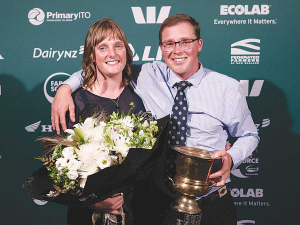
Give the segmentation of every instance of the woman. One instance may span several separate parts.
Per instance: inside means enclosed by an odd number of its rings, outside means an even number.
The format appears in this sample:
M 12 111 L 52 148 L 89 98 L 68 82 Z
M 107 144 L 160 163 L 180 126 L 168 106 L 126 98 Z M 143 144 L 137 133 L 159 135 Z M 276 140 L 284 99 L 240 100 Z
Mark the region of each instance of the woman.
M 131 113 L 137 113 L 141 111 L 146 111 L 141 100 L 128 85 L 132 78 L 131 68 L 132 58 L 131 52 L 124 33 L 117 23 L 110 19 L 102 19 L 93 24 L 89 29 L 86 37 L 82 65 L 83 70 L 86 75 L 83 82 L 83 87 L 72 94 L 75 104 L 75 114 L 76 120 L 74 124 L 70 119 L 67 124 L 69 128 L 79 121 L 79 115 L 84 115 L 89 109 L 95 105 L 99 106 L 110 114 L 114 111 L 122 111 L 126 114 L 132 106 L 128 105 L 132 102 L 136 105 L 131 111 Z M 73 225 L 85 225 L 92 224 L 91 218 L 94 210 L 116 214 L 120 214 L 116 209 L 120 208 L 125 200 L 129 196 L 119 196 L 107 199 L 94 205 L 89 208 L 80 208 L 68 207 L 68 224 Z M 131 214 L 127 211 L 126 216 L 126 225 L 132 222 Z

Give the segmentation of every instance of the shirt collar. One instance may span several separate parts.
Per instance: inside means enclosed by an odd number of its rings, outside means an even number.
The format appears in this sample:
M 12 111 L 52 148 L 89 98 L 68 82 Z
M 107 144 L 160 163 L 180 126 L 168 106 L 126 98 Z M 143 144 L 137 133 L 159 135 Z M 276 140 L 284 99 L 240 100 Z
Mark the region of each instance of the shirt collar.
M 201 62 L 198 63 L 200 63 L 200 67 L 199 70 L 187 79 L 185 80 L 188 81 L 194 86 L 197 87 L 200 83 L 205 74 L 205 72 L 203 66 Z M 168 66 L 168 81 L 167 81 L 170 87 L 173 87 L 175 83 L 182 81 Z

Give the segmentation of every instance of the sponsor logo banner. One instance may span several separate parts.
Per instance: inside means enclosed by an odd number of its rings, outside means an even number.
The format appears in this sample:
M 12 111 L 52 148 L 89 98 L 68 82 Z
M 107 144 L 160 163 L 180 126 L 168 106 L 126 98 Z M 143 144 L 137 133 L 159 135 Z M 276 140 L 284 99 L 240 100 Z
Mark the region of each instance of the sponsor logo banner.
M 256 176 L 258 175 L 259 167 L 259 159 L 260 158 L 256 157 L 257 153 L 257 150 L 255 150 L 252 155 L 244 160 L 242 164 L 238 166 L 238 168 L 231 171 L 231 174 L 239 178 L 248 178 L 252 176 Z
M 36 122 L 25 127 L 25 130 L 28 132 L 36 132 L 39 127 L 39 131 L 44 133 L 47 132 L 53 132 L 52 125 L 41 125 L 41 126 L 40 128 L 41 121 L 37 121 L 39 122 Z
M 61 72 L 57 72 L 59 73 L 55 73 L 49 76 L 44 83 L 44 93 L 47 100 L 51 103 L 52 103 L 56 92 L 58 87 L 70 76 L 69 74 Z
M 43 50 L 40 48 L 34 48 L 33 53 L 33 58 L 41 58 L 54 59 L 57 61 L 59 61 L 64 58 L 77 58 L 78 55 L 82 55 L 84 51 L 84 47 L 83 45 L 79 47 L 79 50 L 55 50 L 52 48 L 51 48 L 48 50 Z
M 4 59 L 0 53 L 0 60 L 3 60 Z
M 259 188 L 231 188 L 230 191 L 232 197 L 233 197 L 235 206 L 246 207 L 267 207 L 271 206 L 271 203 L 270 202 L 265 200 L 264 197 L 264 191 L 266 190 Z M 249 201 L 248 199 L 249 197 Z
M 33 9 L 29 11 L 28 16 L 29 22 L 33 25 L 40 25 L 46 21 L 47 22 L 70 22 L 75 21 L 79 19 L 88 19 L 91 17 L 91 13 L 89 12 L 47 12 L 45 13 L 42 9 L 38 8 L 33 8 Z
M 258 46 L 260 43 L 260 39 L 250 38 L 249 39 L 245 39 L 231 44 L 231 64 L 259 64 L 260 56 L 260 47 Z
M 271 10 L 271 5 L 220 5 L 220 18 L 215 18 L 213 22 L 216 25 L 243 25 L 247 24 L 252 25 L 273 25 L 277 24 L 277 19 L 269 19 L 267 16 L 270 14 Z M 240 17 L 241 15 L 243 18 L 242 20 Z M 265 16 L 267 17 L 265 18 L 261 18 Z M 225 19 L 224 18 L 224 17 L 229 17 Z M 231 17 L 236 17 L 234 18 Z
M 131 7 L 135 22 L 138 24 L 153 24 L 157 23 L 160 24 L 168 17 L 170 12 L 171 6 L 163 6 L 160 10 L 160 11 L 157 18 L 156 15 L 156 7 L 147 7 L 146 10 L 146 18 L 144 15 L 141 7 Z

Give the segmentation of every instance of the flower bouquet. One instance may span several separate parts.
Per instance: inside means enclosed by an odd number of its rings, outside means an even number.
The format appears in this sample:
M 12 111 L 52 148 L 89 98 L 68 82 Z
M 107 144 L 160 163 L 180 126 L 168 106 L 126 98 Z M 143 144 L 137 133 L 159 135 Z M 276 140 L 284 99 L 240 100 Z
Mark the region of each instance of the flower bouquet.
M 23 188 L 28 189 L 28 196 L 41 200 L 51 201 L 69 206 L 87 207 L 112 196 L 117 193 L 125 193 L 129 191 L 135 181 L 145 177 L 154 162 L 162 153 L 166 136 L 169 117 L 167 116 L 154 122 L 150 113 L 140 113 L 136 115 L 132 115 L 121 113 L 113 113 L 109 117 L 102 109 L 101 112 L 78 123 L 71 129 L 66 129 L 67 136 L 44 137 L 39 139 L 42 145 L 45 155 L 36 158 L 44 162 L 44 166 L 37 171 L 24 183 Z

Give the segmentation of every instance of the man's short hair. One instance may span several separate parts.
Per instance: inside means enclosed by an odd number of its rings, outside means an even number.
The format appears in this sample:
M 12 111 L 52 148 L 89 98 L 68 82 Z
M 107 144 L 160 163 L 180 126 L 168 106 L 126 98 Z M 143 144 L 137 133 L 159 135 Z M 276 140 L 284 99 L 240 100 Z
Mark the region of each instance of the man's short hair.
M 178 24 L 187 22 L 191 24 L 193 26 L 194 30 L 194 34 L 196 35 L 197 39 L 200 39 L 200 29 L 199 22 L 190 16 L 186 14 L 175 14 L 165 19 L 161 26 L 159 30 L 159 44 L 163 43 L 162 42 L 162 32 L 166 27 L 170 27 L 174 26 Z

